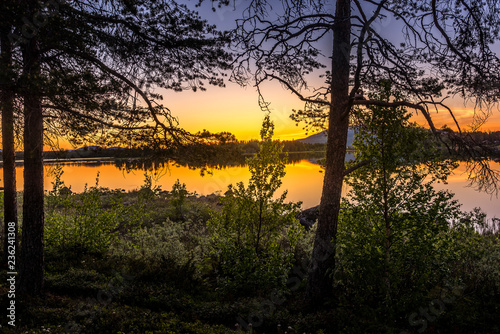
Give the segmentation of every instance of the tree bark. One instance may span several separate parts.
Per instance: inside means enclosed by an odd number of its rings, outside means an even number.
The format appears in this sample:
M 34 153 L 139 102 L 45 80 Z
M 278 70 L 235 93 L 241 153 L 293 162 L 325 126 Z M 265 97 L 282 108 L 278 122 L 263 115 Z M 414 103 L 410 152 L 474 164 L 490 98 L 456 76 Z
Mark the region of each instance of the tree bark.
M 337 228 L 340 209 L 341 195 L 345 165 L 346 146 L 349 122 L 348 111 L 349 105 L 349 82 L 350 44 L 351 27 L 350 20 L 351 11 L 350 0 L 337 0 L 334 26 L 332 58 L 331 103 L 329 115 L 329 122 L 325 174 L 318 220 L 318 229 L 315 239 L 306 292 L 306 301 L 311 305 L 315 305 L 333 295 L 333 282 L 332 277 L 335 264 L 335 251 Z
M 41 101 L 40 58 L 40 49 L 36 34 L 23 45 L 23 60 L 24 64 L 23 73 L 24 84 L 23 88 L 24 108 L 24 185 L 21 257 L 20 262 L 20 292 L 31 295 L 39 295 L 42 291 L 43 286 L 44 256 L 43 234 L 44 230 L 44 199 L 43 176 L 43 121 Z M 32 8 L 36 5 L 36 1 L 29 0 Z
M 17 265 L 18 243 L 18 238 L 17 194 L 16 185 L 15 160 L 14 125 L 14 95 L 10 76 L 12 64 L 12 46 L 8 36 L 11 29 L 9 25 L 5 23 L 0 26 L 0 45 L 1 49 L 0 66 L 4 71 L 0 88 L 0 106 L 2 113 L 2 145 L 3 167 L 4 203 L 4 252 L 2 262 L 3 266 L 7 266 L 9 241 L 7 234 L 10 225 L 10 231 L 12 231 L 12 224 L 15 237 L 14 242 L 15 252 L 15 262 Z

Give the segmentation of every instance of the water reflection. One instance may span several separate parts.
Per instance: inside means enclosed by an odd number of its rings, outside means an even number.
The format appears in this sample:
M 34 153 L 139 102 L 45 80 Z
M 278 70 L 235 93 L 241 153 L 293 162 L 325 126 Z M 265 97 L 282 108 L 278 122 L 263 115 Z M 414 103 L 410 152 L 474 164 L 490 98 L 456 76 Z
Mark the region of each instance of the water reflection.
M 168 168 L 168 166 L 172 165 L 185 167 L 191 169 L 199 169 L 200 171 L 221 170 L 230 167 L 246 167 L 246 159 L 252 156 L 248 154 L 232 154 L 232 155 L 221 157 L 214 159 L 213 156 L 210 160 L 198 159 L 198 157 L 187 156 L 173 160 L 157 159 L 141 159 L 137 158 L 123 159 L 118 159 L 114 161 L 115 166 L 128 171 L 133 170 L 143 170 L 147 171 L 164 168 Z M 288 153 L 287 158 L 288 164 L 293 164 L 298 163 L 303 160 L 316 161 L 324 157 L 324 152 L 316 152 L 304 153 Z
M 95 185 L 97 176 L 99 173 L 99 185 L 113 189 L 118 188 L 129 190 L 138 189 L 144 182 L 145 174 L 151 176 L 155 184 L 165 190 L 170 190 L 177 179 L 186 184 L 188 190 L 201 195 L 205 195 L 217 192 L 225 193 L 228 185 L 240 182 L 247 183 L 250 175 L 244 161 L 237 160 L 225 165 L 220 163 L 204 164 L 193 165 L 186 162 L 162 161 L 132 159 L 112 160 L 95 159 L 88 161 L 74 161 L 67 163 L 63 163 L 63 170 L 62 181 L 75 192 L 82 192 L 86 184 L 90 186 Z M 309 155 L 307 159 L 300 155 L 290 154 L 288 164 L 286 168 L 287 173 L 283 180 L 282 189 L 288 189 L 288 201 L 302 201 L 304 209 L 317 205 L 320 202 L 323 178 L 322 168 L 318 164 L 312 163 L 323 156 L 321 154 Z M 468 211 L 476 207 L 480 207 L 487 213 L 489 218 L 500 217 L 500 207 L 498 198 L 488 194 L 479 192 L 468 186 L 469 182 L 465 173 L 465 165 L 461 164 L 450 178 L 448 184 L 436 184 L 436 188 L 449 190 L 455 193 L 458 200 L 463 204 L 462 209 Z M 56 165 L 48 162 L 45 166 L 45 190 L 51 190 L 54 179 L 53 171 Z M 18 189 L 22 190 L 23 183 L 22 166 L 16 168 L 18 184 Z M 500 172 L 500 164 L 496 163 L 492 166 Z

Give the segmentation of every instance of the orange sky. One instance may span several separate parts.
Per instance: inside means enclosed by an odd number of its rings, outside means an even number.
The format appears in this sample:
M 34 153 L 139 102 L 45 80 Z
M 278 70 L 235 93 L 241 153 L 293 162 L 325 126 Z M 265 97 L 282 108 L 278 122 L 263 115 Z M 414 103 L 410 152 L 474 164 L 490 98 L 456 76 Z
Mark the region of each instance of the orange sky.
M 182 92 L 162 91 L 164 98 L 163 102 L 179 120 L 179 126 L 193 133 L 205 129 L 213 132 L 230 131 L 240 140 L 258 139 L 262 120 L 264 116 L 258 105 L 258 96 L 254 87 L 243 88 L 233 83 L 227 83 L 227 88 L 208 87 L 207 91 L 203 92 L 186 91 Z M 266 83 L 263 87 L 262 91 L 271 104 L 271 117 L 275 125 L 275 138 L 283 140 L 290 140 L 303 138 L 307 136 L 302 124 L 297 125 L 289 117 L 293 109 L 301 109 L 304 103 L 277 83 Z M 469 130 L 469 126 L 472 120 L 473 109 L 464 105 L 462 101 L 455 99 L 449 104 L 452 109 L 463 130 Z M 445 124 L 456 130 L 452 119 L 445 109 L 431 112 L 437 129 Z M 500 110 L 494 109 L 486 124 L 480 129 L 484 131 L 500 131 Z M 425 120 L 420 114 L 414 118 L 420 124 L 425 125 Z M 68 149 L 73 148 L 66 142 L 62 141 L 60 144 L 61 148 Z
M 228 82 L 226 88 L 217 88 L 209 86 L 205 92 L 199 91 L 195 93 L 191 91 L 177 92 L 171 91 L 160 91 L 164 98 L 163 102 L 179 120 L 181 127 L 193 133 L 205 129 L 213 132 L 228 131 L 236 135 L 239 140 L 258 138 L 261 124 L 264 115 L 258 105 L 258 96 L 254 87 L 243 88 L 233 83 Z M 303 108 L 303 103 L 277 83 L 265 83 L 262 90 L 271 105 L 272 113 L 271 117 L 275 125 L 275 137 L 284 140 L 300 139 L 306 137 L 306 132 L 302 129 L 303 124 L 296 125 L 289 117 L 293 109 L 299 109 Z M 203 2 L 201 6 L 191 8 L 200 12 L 204 18 L 222 30 L 235 28 L 235 20 L 241 17 L 241 12 L 247 5 L 241 2 L 235 2 L 233 6 L 222 7 L 213 12 L 211 2 Z M 455 114 L 464 130 L 470 129 L 466 126 L 471 123 L 473 112 L 471 106 L 465 106 L 461 100 L 453 100 L 450 106 L 455 110 Z M 390 40 L 398 41 L 402 38 L 401 29 L 401 22 L 394 20 L 389 16 L 383 20 L 381 34 Z M 435 125 L 439 128 L 445 124 L 456 130 L 452 120 L 445 109 L 432 114 Z M 495 110 L 487 123 L 479 130 L 486 131 L 493 131 L 500 130 L 500 110 Z M 321 44 L 325 50 L 329 50 L 330 46 L 328 38 Z M 420 115 L 415 118 L 421 125 L 426 123 Z M 68 143 L 60 142 L 61 148 L 70 148 Z M 323 83 L 323 79 L 314 78 L 313 82 Z
M 179 119 L 180 125 L 188 130 L 195 132 L 204 129 L 214 132 L 223 131 L 229 131 L 235 134 L 238 139 L 245 140 L 258 137 L 263 114 L 258 105 L 257 93 L 253 87 L 242 88 L 232 83 L 227 83 L 227 88 L 223 89 L 219 88 L 207 87 L 207 92 L 184 92 L 178 93 L 170 91 L 164 91 L 164 102 Z M 299 109 L 303 108 L 303 103 L 277 83 L 266 83 L 262 90 L 271 105 L 272 112 L 271 116 L 276 126 L 274 137 L 285 140 L 298 139 L 306 137 L 305 131 L 302 130 L 303 124 L 296 125 L 289 117 L 292 109 Z M 198 9 L 209 22 L 215 24 L 221 29 L 230 29 L 235 27 L 234 20 L 240 17 L 241 7 L 247 8 L 245 4 L 236 2 L 234 6 L 224 7 L 212 12 L 210 3 L 205 3 Z M 470 129 L 466 126 L 471 123 L 473 111 L 472 106 L 464 106 L 463 101 L 456 99 L 452 101 L 446 100 L 455 111 L 455 115 L 460 123 L 463 130 Z M 389 15 L 383 23 L 382 35 L 390 40 L 399 41 L 401 37 L 401 22 L 391 19 Z M 456 130 L 452 120 L 446 110 L 432 113 L 435 125 L 439 128 L 445 124 Z M 487 123 L 479 130 L 486 131 L 493 131 L 500 130 L 500 110 L 495 110 Z M 328 38 L 320 44 L 326 50 L 330 49 Z M 316 77 L 312 80 L 319 85 L 323 85 L 323 80 Z M 426 121 L 421 117 L 416 117 L 417 122 L 424 125 Z
M 452 110 L 458 123 L 463 131 L 470 131 L 472 130 L 471 126 L 474 119 L 474 107 L 464 106 L 463 103 L 457 100 L 449 104 Z M 449 111 L 443 108 L 436 111 L 434 109 L 431 114 L 434 124 L 437 128 L 441 128 L 444 124 L 456 131 L 457 129 L 455 123 L 450 115 Z M 495 108 L 489 112 L 487 120 L 479 130 L 484 132 L 493 131 L 500 131 L 500 109 Z M 426 121 L 422 115 L 416 115 L 414 118 L 417 123 L 425 125 Z M 478 115 L 482 115 L 482 111 L 476 111 Z
M 206 129 L 212 132 L 228 131 L 234 133 L 239 140 L 258 138 L 264 114 L 260 109 L 258 103 L 258 96 L 254 87 L 243 88 L 229 82 L 226 88 L 209 87 L 206 92 L 183 92 L 179 93 L 168 91 L 164 93 L 164 102 L 178 118 L 181 126 L 194 132 Z M 285 90 L 278 83 L 269 83 L 263 86 L 266 99 L 271 103 L 270 107 L 272 111 L 271 117 L 275 125 L 275 138 L 286 140 L 299 139 L 305 137 L 305 132 L 290 119 L 291 110 L 303 108 L 303 103 L 293 95 Z
M 257 100 L 257 93 L 253 87 L 242 88 L 229 82 L 227 89 L 209 87 L 206 92 L 183 92 L 179 93 L 171 92 L 164 92 L 164 102 L 178 118 L 181 126 L 191 131 L 198 131 L 204 129 L 214 132 L 229 131 L 235 134 L 238 139 L 243 140 L 257 138 L 264 113 L 260 110 Z M 275 124 L 275 137 L 284 140 L 298 139 L 306 137 L 306 132 L 302 129 L 303 124 L 296 125 L 289 117 L 293 109 L 301 109 L 304 103 L 276 83 L 267 83 L 262 90 L 269 102 L 272 110 L 271 117 Z M 473 118 L 473 108 L 464 105 L 463 101 L 456 99 L 448 103 L 453 110 L 462 130 L 468 130 Z M 456 130 L 454 123 L 446 109 L 431 112 L 436 127 L 440 128 L 445 124 Z M 500 110 L 495 109 L 484 126 L 479 130 L 484 131 L 500 131 Z M 420 124 L 425 125 L 425 119 L 418 114 L 414 119 Z

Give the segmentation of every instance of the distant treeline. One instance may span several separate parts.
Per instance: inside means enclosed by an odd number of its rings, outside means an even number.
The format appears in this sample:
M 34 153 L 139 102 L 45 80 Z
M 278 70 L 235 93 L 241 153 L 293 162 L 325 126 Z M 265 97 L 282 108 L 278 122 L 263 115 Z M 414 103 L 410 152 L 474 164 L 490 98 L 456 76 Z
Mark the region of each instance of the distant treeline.
M 44 160 L 66 161 L 71 160 L 78 164 L 80 160 L 96 160 L 96 163 L 106 163 L 106 160 L 113 160 L 114 164 L 121 168 L 130 169 L 140 169 L 144 170 L 162 167 L 170 161 L 175 161 L 176 164 L 193 168 L 224 168 L 228 166 L 246 166 L 246 159 L 259 151 L 259 140 L 239 141 L 235 139 L 214 143 L 205 143 L 193 144 L 172 150 L 157 150 L 145 148 L 128 148 L 116 147 L 106 148 L 98 146 L 91 146 L 70 150 L 56 150 L 44 152 Z M 324 157 L 325 144 L 308 144 L 296 141 L 279 141 L 284 145 L 283 154 L 289 154 L 287 163 L 294 163 L 304 159 L 316 159 Z M 21 166 L 24 156 L 24 152 L 16 152 L 16 159 Z
M 157 160 L 166 159 L 171 159 L 188 164 L 203 161 L 223 161 L 225 165 L 227 161 L 233 164 L 245 164 L 245 156 L 252 154 L 256 154 L 259 150 L 259 140 L 238 141 L 233 135 L 231 138 L 214 143 L 196 144 L 183 147 L 172 151 L 164 150 L 159 151 L 151 149 L 137 148 L 123 148 L 119 147 L 105 148 L 98 146 L 83 147 L 73 150 L 66 150 L 48 151 L 44 152 L 44 159 L 75 159 L 98 158 L 104 157 L 120 159 L 129 158 L 140 158 Z M 320 143 L 305 143 L 295 140 L 293 141 L 279 141 L 284 145 L 283 152 L 289 153 L 300 152 L 324 152 L 326 148 L 326 144 Z M 492 132 L 467 132 L 466 135 L 471 137 L 476 143 L 492 147 L 496 147 L 500 146 L 500 131 L 494 131 Z M 16 159 L 23 160 L 23 152 L 16 152 Z
M 467 132 L 467 134 L 471 136 L 475 141 L 482 144 L 491 145 L 500 145 L 500 131 L 495 131 L 493 132 Z
M 447 128 L 440 129 L 442 135 L 440 140 L 437 141 L 437 147 L 441 149 L 443 157 L 453 157 L 460 160 L 466 160 L 472 156 L 476 158 L 483 158 L 487 157 L 497 161 L 500 159 L 500 131 L 488 132 L 464 132 L 460 133 L 454 132 Z M 429 140 L 434 140 L 431 135 Z
M 321 152 L 326 150 L 326 144 L 320 143 L 315 143 L 313 144 L 296 141 L 280 141 L 283 145 L 283 152 Z M 239 141 L 237 144 L 241 149 L 243 153 L 249 154 L 250 153 L 257 153 L 259 149 L 258 145 L 259 141 L 255 140 L 251 140 L 247 141 Z
M 250 140 L 248 141 L 235 141 L 219 143 L 201 144 L 196 144 L 182 147 L 175 150 L 163 150 L 159 151 L 150 149 L 138 148 L 123 148 L 119 147 L 107 148 L 96 146 L 83 147 L 73 150 L 66 150 L 48 151 L 44 152 L 44 159 L 74 159 L 107 157 L 118 158 L 181 158 L 190 155 L 194 158 L 208 158 L 208 157 L 229 155 L 233 160 L 235 156 L 241 155 L 241 159 L 235 159 L 240 160 L 244 163 L 244 156 L 250 154 L 256 154 L 259 150 L 259 140 Z M 321 152 L 325 151 L 326 144 L 309 144 L 296 141 L 280 141 L 284 144 L 283 152 Z M 23 152 L 16 152 L 16 159 L 23 160 Z

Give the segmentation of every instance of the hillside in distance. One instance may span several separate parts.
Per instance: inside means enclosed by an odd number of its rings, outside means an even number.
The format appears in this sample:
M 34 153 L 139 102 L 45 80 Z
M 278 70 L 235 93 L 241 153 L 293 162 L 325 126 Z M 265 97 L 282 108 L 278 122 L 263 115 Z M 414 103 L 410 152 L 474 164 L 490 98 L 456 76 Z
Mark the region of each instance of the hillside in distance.
M 299 139 L 296 141 L 308 144 L 315 144 L 319 143 L 324 144 L 327 142 L 327 133 L 325 129 L 324 131 L 317 133 L 302 139 Z M 348 131 L 347 145 L 345 146 L 350 147 L 351 147 L 355 132 L 351 127 Z

